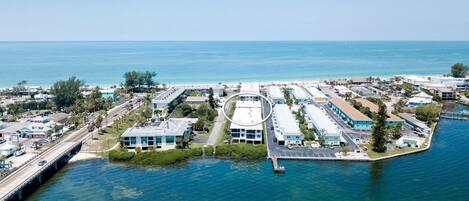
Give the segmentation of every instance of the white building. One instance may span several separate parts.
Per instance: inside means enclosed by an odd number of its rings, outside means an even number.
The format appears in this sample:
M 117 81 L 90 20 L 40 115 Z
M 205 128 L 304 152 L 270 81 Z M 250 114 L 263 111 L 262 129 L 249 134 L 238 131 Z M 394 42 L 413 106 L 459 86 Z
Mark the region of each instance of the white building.
M 292 90 L 292 94 L 294 99 L 297 104 L 308 104 L 310 102 L 310 98 L 308 94 L 300 87 L 296 85 L 291 85 L 290 87 Z
M 280 145 L 284 145 L 286 146 L 291 144 L 298 145 L 302 144 L 304 137 L 299 128 L 299 124 L 293 115 L 287 104 L 279 104 L 275 106 L 272 115 L 272 119 L 274 128 L 275 138 L 276 142 Z
M 43 123 L 33 122 L 24 128 L 20 129 L 19 132 L 20 133 L 22 137 L 31 138 L 44 138 L 48 137 L 48 133 L 53 132 L 55 128 L 55 124 L 51 122 Z
M 170 119 L 163 122 L 157 126 L 135 127 L 129 128 L 122 134 L 121 139 L 122 145 L 128 148 L 133 149 L 139 147 L 143 150 L 152 149 L 159 149 L 163 150 L 174 149 L 178 145 L 183 145 L 184 139 L 189 139 L 192 131 L 191 127 L 191 123 L 182 119 Z
M 172 103 L 180 101 L 181 95 L 185 92 L 185 88 L 172 87 L 156 96 L 152 101 L 153 109 L 159 111 L 163 112 L 163 116 L 169 111 L 167 110 L 171 110 Z
M 280 88 L 281 87 L 275 86 L 269 86 L 267 90 L 267 95 L 270 100 L 271 100 L 272 104 L 285 104 L 286 102 L 284 95 Z
M 421 92 L 417 94 L 412 96 L 413 97 L 409 99 L 406 104 L 408 105 L 406 106 L 412 107 L 425 106 L 423 105 L 431 104 L 433 99 L 433 96 L 429 95 L 424 92 Z
M 231 143 L 241 143 L 262 144 L 262 138 L 263 124 L 260 122 L 262 121 L 261 108 L 259 107 L 240 107 L 235 109 L 232 119 L 235 122 L 241 123 L 241 125 L 236 123 L 232 122 L 230 126 L 231 136 Z M 254 102 L 259 102 L 258 100 Z
M 237 101 L 236 104 L 235 108 L 261 108 L 262 104 L 261 106 L 261 101 Z
M 349 95 L 353 95 L 353 91 L 352 91 L 346 87 L 341 85 L 337 85 L 339 86 L 334 86 L 335 91 L 338 95 L 343 96 L 345 96 L 349 94 Z
M 313 86 L 309 86 L 307 87 L 306 88 L 307 92 L 313 97 L 313 101 L 317 103 L 327 103 L 328 99 L 326 95 L 317 88 Z
M 242 83 L 240 87 L 240 93 L 253 93 L 251 94 L 244 94 L 239 96 L 239 100 L 244 101 L 255 101 L 259 100 L 259 96 L 257 95 L 252 95 L 255 94 L 259 94 L 260 92 L 260 85 L 257 83 Z
M 420 76 L 414 75 L 405 75 L 407 76 L 402 76 L 403 80 L 402 80 L 403 82 L 411 84 L 414 87 L 419 87 L 426 84 L 430 83 L 430 79 L 427 77 Z
M 306 105 L 304 110 L 305 114 L 305 119 L 307 122 L 309 128 L 314 128 L 318 134 L 324 137 L 325 144 L 339 146 L 342 140 L 341 131 L 336 123 L 331 119 L 323 108 L 316 107 L 315 105 Z

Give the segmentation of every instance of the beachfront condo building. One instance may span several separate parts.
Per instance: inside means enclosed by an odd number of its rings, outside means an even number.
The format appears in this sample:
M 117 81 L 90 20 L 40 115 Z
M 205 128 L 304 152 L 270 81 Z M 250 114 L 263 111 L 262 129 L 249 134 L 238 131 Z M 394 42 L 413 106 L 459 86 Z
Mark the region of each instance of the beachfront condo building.
M 299 128 L 299 124 L 293 115 L 293 114 L 288 105 L 284 104 L 276 104 L 274 108 L 272 115 L 272 121 L 273 123 L 275 136 L 274 141 L 281 145 L 286 145 L 284 146 L 293 145 L 299 145 L 303 143 L 304 137 Z
M 310 99 L 309 95 L 305 92 L 303 88 L 296 85 L 290 85 L 292 86 L 288 87 L 292 89 L 292 94 L 296 104 L 306 104 L 310 103 Z
M 276 86 L 271 86 L 267 88 L 267 96 L 273 104 L 286 104 L 286 101 L 283 93 L 280 87 Z
M 342 99 L 337 97 L 333 97 L 329 102 L 328 105 L 333 112 L 349 125 L 350 125 L 352 129 L 361 130 L 371 130 L 373 122 L 372 121 L 369 117 L 363 114 L 352 106 Z
M 240 143 L 261 144 L 263 140 L 262 139 L 263 125 L 261 122 L 262 120 L 261 105 L 260 101 L 238 101 L 232 118 L 233 121 L 230 126 L 231 139 L 230 142 L 233 143 Z
M 130 149 L 134 149 L 138 147 L 143 150 L 154 149 L 159 149 L 163 150 L 174 149 L 178 145 L 182 146 L 185 139 L 189 139 L 191 135 L 192 131 L 192 126 L 191 122 L 181 119 L 169 119 L 162 122 L 158 125 L 147 126 L 143 127 L 135 127 L 129 128 L 122 134 L 121 138 L 121 142 L 123 146 Z
M 341 142 L 346 142 L 342 138 L 340 127 L 335 122 L 327 113 L 324 108 L 315 106 L 310 104 L 305 106 L 304 111 L 305 115 L 305 119 L 308 124 L 308 128 L 311 128 L 315 130 L 317 134 L 318 134 L 324 138 L 325 144 L 330 145 L 337 146 L 341 145 Z
M 242 83 L 240 86 L 240 91 L 241 95 L 239 96 L 239 100 L 244 101 L 258 101 L 260 97 L 257 95 L 255 95 L 260 93 L 260 85 L 257 83 Z M 246 94 L 247 93 L 249 94 Z

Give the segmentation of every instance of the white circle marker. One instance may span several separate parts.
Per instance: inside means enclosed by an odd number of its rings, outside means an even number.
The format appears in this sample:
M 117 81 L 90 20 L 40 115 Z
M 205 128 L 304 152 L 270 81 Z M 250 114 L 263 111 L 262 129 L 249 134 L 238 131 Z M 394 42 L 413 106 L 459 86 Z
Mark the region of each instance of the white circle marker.
M 243 92 L 241 93 L 237 93 L 232 95 L 227 98 L 223 104 L 222 108 L 222 112 L 226 119 L 235 124 L 243 126 L 252 126 L 256 125 L 261 124 L 267 120 L 272 114 L 273 107 L 271 101 L 266 97 L 258 93 L 247 92 Z M 226 105 L 229 101 L 231 99 L 235 97 L 241 95 L 252 95 L 261 97 L 261 98 L 266 100 L 266 101 L 269 105 L 270 109 L 269 114 L 263 119 L 260 122 L 256 122 L 248 124 L 239 122 L 233 120 L 229 117 L 228 116 L 225 111 Z

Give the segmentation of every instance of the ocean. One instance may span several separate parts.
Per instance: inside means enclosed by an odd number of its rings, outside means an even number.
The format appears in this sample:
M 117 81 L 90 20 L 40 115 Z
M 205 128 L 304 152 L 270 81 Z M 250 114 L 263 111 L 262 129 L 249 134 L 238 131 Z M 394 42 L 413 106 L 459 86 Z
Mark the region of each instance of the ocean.
M 197 83 L 235 83 L 243 81 L 258 81 L 315 80 L 341 77 L 364 76 L 390 76 L 400 74 L 411 74 L 428 75 L 448 73 L 451 65 L 457 62 L 469 63 L 469 42 L 367 41 L 302 41 L 246 42 L 168 42 L 143 41 L 139 42 L 0 42 L 0 87 L 10 87 L 25 79 L 29 85 L 51 86 L 55 81 L 66 79 L 72 75 L 84 80 L 89 85 L 111 86 L 123 83 L 123 73 L 131 70 L 144 71 L 154 71 L 158 73 L 156 80 L 161 83 L 174 84 Z

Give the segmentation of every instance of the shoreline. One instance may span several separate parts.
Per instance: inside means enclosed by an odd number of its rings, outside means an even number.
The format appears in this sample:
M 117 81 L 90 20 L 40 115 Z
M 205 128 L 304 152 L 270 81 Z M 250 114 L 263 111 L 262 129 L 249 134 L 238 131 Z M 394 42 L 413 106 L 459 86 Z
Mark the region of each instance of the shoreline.
M 377 78 L 386 79 L 391 78 L 397 76 L 410 75 L 423 76 L 441 76 L 441 73 L 429 74 L 409 73 L 411 74 L 400 73 L 390 75 L 372 75 L 368 74 L 366 75 L 344 76 L 332 76 L 313 78 L 309 78 L 301 79 L 297 78 L 277 79 L 262 79 L 258 80 L 246 79 L 240 79 L 235 81 L 219 82 L 213 81 L 215 82 L 196 82 L 160 82 L 159 85 L 165 84 L 169 87 L 174 86 L 188 86 L 211 85 L 217 85 L 220 83 L 223 85 L 237 85 L 241 82 L 257 83 L 262 84 L 279 84 L 304 83 L 314 83 L 323 82 L 332 79 L 349 79 L 353 77 L 373 77 Z M 114 86 L 118 87 L 122 82 L 109 83 L 105 84 L 87 83 L 86 80 L 80 77 L 76 77 L 79 79 L 83 79 L 85 82 L 85 86 L 92 87 L 110 88 Z M 44 89 L 48 89 L 51 88 L 53 84 L 39 84 L 32 82 L 28 82 L 28 86 L 39 86 Z M 8 89 L 17 85 L 13 84 L 9 86 L 7 85 L 1 85 L 0 90 Z M 68 79 L 68 77 L 65 77 L 61 79 Z

